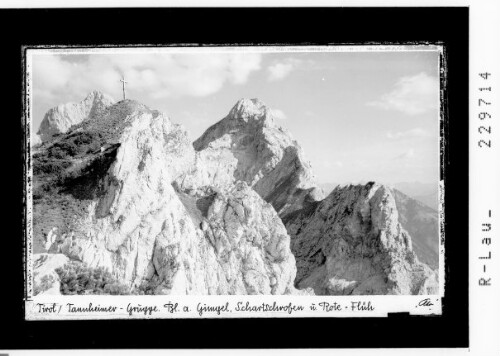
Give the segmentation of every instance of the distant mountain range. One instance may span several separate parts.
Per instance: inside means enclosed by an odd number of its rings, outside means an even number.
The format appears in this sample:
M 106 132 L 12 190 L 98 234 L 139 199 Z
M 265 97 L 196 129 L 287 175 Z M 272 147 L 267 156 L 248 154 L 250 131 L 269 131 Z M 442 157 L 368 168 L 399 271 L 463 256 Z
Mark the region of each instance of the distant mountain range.
M 424 204 L 433 209 L 437 211 L 439 204 L 438 191 L 438 187 L 437 183 L 433 184 L 429 183 L 411 182 L 401 182 L 389 186 L 391 186 L 408 196 L 419 201 Z M 333 183 L 320 183 L 319 186 L 327 193 L 331 192 L 339 184 Z
M 439 223 L 437 211 L 415 199 L 409 197 L 396 189 L 393 189 L 396 204 L 400 223 L 412 236 L 413 248 L 415 252 L 421 261 L 427 264 L 434 269 L 438 267 L 438 261 L 439 239 L 435 237 L 439 236 Z
M 439 203 L 438 192 L 438 186 L 437 182 L 433 184 L 429 183 L 411 182 L 403 182 L 394 184 L 394 187 L 398 190 L 411 197 L 423 203 L 428 206 L 437 211 Z

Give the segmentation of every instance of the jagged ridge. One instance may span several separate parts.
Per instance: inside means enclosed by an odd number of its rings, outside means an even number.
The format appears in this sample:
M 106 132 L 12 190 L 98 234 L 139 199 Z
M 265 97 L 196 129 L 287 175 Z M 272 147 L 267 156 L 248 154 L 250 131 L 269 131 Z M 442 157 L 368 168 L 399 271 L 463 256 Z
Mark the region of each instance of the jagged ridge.
M 420 262 L 413 251 L 411 237 L 399 222 L 399 216 L 393 192 L 385 186 L 373 183 L 369 183 L 365 185 L 338 187 L 326 198 L 319 203 L 313 204 L 287 217 L 286 226 L 292 240 L 292 249 L 297 261 L 296 285 L 300 288 L 312 287 L 317 294 L 435 294 L 437 290 L 437 274 L 426 265 Z
M 402 227 L 406 220 L 397 212 L 408 205 L 387 187 L 375 184 L 337 188 L 326 199 L 315 183 L 311 168 L 298 144 L 285 129 L 276 124 L 271 110 L 258 100 L 241 99 L 226 117 L 213 125 L 193 144 L 183 126 L 174 124 L 164 115 L 134 101 L 126 100 L 94 112 L 68 129 L 65 134 L 53 135 L 37 148 L 34 158 L 34 232 L 39 252 L 49 250 L 59 263 L 65 259 L 57 257 L 60 253 L 93 266 L 105 266 L 134 291 L 146 284 L 146 290 L 158 294 L 270 294 L 299 293 L 294 287 L 314 289 L 317 294 L 410 294 L 436 293 L 436 273 L 419 261 L 413 250 L 410 234 Z M 52 263 L 50 258 L 43 257 L 44 263 Z

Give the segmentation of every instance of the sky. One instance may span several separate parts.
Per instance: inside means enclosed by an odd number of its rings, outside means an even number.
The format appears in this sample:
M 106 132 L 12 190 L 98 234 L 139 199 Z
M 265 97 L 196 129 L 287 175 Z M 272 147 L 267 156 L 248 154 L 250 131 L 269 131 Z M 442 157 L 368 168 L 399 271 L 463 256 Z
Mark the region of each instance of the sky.
M 127 80 L 127 99 L 134 99 L 167 114 L 173 122 L 183 124 L 195 141 L 208 127 L 226 116 L 240 98 L 258 98 L 273 110 L 279 124 L 289 130 L 302 147 L 313 169 L 319 183 L 355 183 L 373 181 L 389 184 L 404 182 L 437 183 L 439 176 L 439 51 L 426 48 L 417 49 L 413 47 L 403 51 L 370 49 L 352 51 L 347 48 L 326 51 L 315 49 L 300 51 L 264 48 L 239 51 L 224 49 L 164 49 L 154 52 L 136 49 L 76 52 L 31 51 L 31 85 L 32 123 L 35 133 L 47 110 L 62 103 L 82 101 L 91 90 L 100 90 L 118 101 L 122 99 L 121 75 Z

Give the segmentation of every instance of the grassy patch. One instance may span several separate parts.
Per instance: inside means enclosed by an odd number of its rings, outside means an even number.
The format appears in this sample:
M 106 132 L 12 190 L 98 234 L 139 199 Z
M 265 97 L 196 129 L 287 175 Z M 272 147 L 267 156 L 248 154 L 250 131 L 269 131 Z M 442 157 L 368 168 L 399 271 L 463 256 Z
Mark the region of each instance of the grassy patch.
M 47 192 L 53 192 L 54 188 L 65 186 L 63 190 L 78 199 L 93 199 L 97 192 L 95 184 L 106 172 L 116 155 L 116 150 L 119 146 L 119 138 L 124 129 L 130 125 L 129 116 L 135 113 L 145 112 L 155 115 L 159 114 L 136 102 L 129 100 L 125 100 L 107 109 L 102 116 L 92 118 L 73 126 L 69 132 L 55 136 L 51 142 L 44 143 L 43 147 L 33 155 L 33 172 L 37 183 L 34 194 L 35 199 L 40 198 Z
M 72 261 L 61 267 L 55 270 L 59 276 L 61 283 L 60 292 L 65 295 L 86 294 L 122 295 L 131 294 L 128 287 L 113 277 L 109 271 L 102 267 L 96 268 L 91 268 L 80 262 Z

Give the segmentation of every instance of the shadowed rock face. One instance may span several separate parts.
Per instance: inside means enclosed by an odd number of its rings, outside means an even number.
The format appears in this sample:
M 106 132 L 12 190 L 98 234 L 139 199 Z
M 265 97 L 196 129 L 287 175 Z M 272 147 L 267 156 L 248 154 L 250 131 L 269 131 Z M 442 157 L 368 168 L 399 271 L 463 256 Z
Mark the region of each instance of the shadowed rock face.
M 413 250 L 411 237 L 399 222 L 398 212 L 393 192 L 385 186 L 370 183 L 364 186 L 356 186 L 338 187 L 325 199 L 287 217 L 286 226 L 292 241 L 292 249 L 297 261 L 297 274 L 295 282 L 299 288 L 312 287 L 317 294 L 435 294 L 438 287 L 436 273 L 427 266 L 419 261 Z

